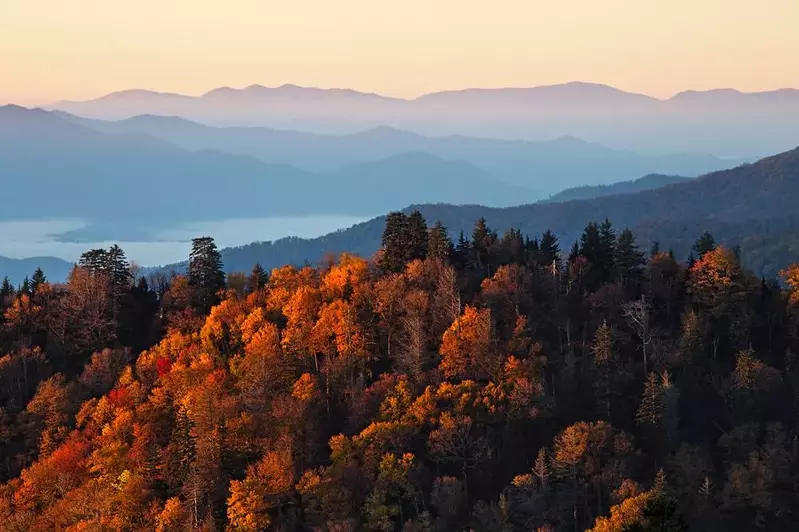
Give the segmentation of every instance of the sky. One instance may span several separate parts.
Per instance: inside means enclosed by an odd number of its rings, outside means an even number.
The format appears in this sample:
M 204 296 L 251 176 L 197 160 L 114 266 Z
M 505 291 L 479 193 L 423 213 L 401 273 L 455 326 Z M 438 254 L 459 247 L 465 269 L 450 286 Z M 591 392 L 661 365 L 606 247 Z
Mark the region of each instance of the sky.
M 170 0 L 0 0 L 0 103 L 43 104 L 63 99 L 88 99 L 119 90 L 136 88 L 196 95 L 220 86 L 244 87 L 253 84 L 277 86 L 287 83 L 309 86 L 350 88 L 400 97 L 413 97 L 432 91 L 473 87 L 535 86 L 573 81 L 591 81 L 664 98 L 685 89 L 735 88 L 750 91 L 799 86 L 799 0 Z

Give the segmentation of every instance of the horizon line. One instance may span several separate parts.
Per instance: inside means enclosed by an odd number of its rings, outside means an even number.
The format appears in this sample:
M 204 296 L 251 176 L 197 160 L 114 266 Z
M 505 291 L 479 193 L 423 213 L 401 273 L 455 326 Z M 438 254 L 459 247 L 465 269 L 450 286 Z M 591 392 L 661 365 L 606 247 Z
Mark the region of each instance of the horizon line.
M 682 94 L 724 92 L 732 92 L 743 95 L 752 95 L 783 92 L 788 91 L 799 91 L 798 87 L 782 87 L 753 91 L 745 91 L 732 87 L 720 87 L 709 89 L 685 89 L 663 98 L 642 92 L 629 91 L 610 84 L 596 82 L 575 80 L 558 83 L 525 86 L 467 87 L 437 90 L 422 93 L 414 97 L 391 96 L 386 94 L 344 87 L 326 87 L 314 85 L 301 85 L 288 82 L 280 85 L 271 86 L 255 83 L 239 88 L 226 85 L 218 86 L 202 92 L 194 93 L 185 93 L 168 91 L 149 88 L 133 88 L 116 90 L 86 99 L 59 99 L 37 104 L 36 107 L 44 107 L 67 103 L 86 103 L 117 95 L 128 93 L 144 93 L 161 96 L 197 99 L 203 98 L 216 92 L 225 90 L 239 92 L 262 89 L 271 90 L 289 89 L 310 90 L 316 90 L 330 92 L 347 92 L 389 100 L 411 102 L 417 101 L 432 95 L 461 93 L 471 91 L 531 90 L 573 86 L 588 86 L 605 88 L 629 95 L 645 97 L 655 101 L 667 102 Z

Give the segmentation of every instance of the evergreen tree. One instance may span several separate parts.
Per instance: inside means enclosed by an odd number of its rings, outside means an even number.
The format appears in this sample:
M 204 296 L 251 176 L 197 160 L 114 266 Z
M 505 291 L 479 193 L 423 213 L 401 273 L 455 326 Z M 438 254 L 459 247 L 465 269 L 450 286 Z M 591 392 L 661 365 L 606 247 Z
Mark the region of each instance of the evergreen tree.
M 472 262 L 475 269 L 481 276 L 487 275 L 490 269 L 489 258 L 490 251 L 497 238 L 495 233 L 488 228 L 485 218 L 480 218 L 476 223 L 473 230 L 472 235 L 471 249 L 472 253 Z
M 384 272 L 399 272 L 403 270 L 406 262 L 407 252 L 409 247 L 408 236 L 408 218 L 403 212 L 391 212 L 386 217 L 386 222 L 382 238 L 382 253 L 378 265 Z
M 692 248 L 692 259 L 695 253 L 696 258 L 700 259 L 707 253 L 714 250 L 716 247 L 716 243 L 714 237 L 709 232 L 705 231 L 695 242 Z
M 560 251 L 558 239 L 551 230 L 547 230 L 542 234 L 539 246 L 540 247 L 541 265 L 549 266 L 554 261 L 558 263 L 560 262 Z
M 88 269 L 91 273 L 106 272 L 108 265 L 107 251 L 101 248 L 92 249 L 83 253 L 79 260 L 79 266 Z
M 616 273 L 615 269 L 616 249 L 616 235 L 614 230 L 610 221 L 606 218 L 599 228 L 601 245 L 600 250 L 600 261 L 602 272 L 602 282 L 612 282 L 615 278 Z
M 41 268 L 37 268 L 34 273 L 31 279 L 31 290 L 33 294 L 37 294 L 36 293 L 39 287 L 43 284 L 47 282 L 47 278 Z
M 501 255 L 501 264 L 522 264 L 525 253 L 525 243 L 521 231 L 512 228 L 504 233 L 500 243 Z
M 653 372 L 648 375 L 647 380 L 645 384 L 644 393 L 636 415 L 637 422 L 642 425 L 656 427 L 660 425 L 663 414 L 663 389 L 660 378 Z
M 190 254 L 188 269 L 188 284 L 193 288 L 194 304 L 197 308 L 207 312 L 218 300 L 218 292 L 225 287 L 225 276 L 221 256 L 212 237 L 201 237 L 192 240 L 192 250 Z
M 251 293 L 263 288 L 266 284 L 268 280 L 268 274 L 259 262 L 256 262 L 248 278 L 248 292 Z
M 7 298 L 14 295 L 15 290 L 8 277 L 4 277 L 2 283 L 0 283 L 0 303 Z
M 580 247 L 578 241 L 575 241 L 572 246 L 569 253 L 568 259 L 567 259 L 569 263 L 573 263 L 575 259 L 581 255 L 580 252 Z
M 105 270 L 108 276 L 110 285 L 115 297 L 118 297 L 125 292 L 131 287 L 133 279 L 130 270 L 130 265 L 126 258 L 124 251 L 116 244 L 109 248 L 105 255 L 106 259 Z
M 30 296 L 32 292 L 31 291 L 30 282 L 28 277 L 26 276 L 23 281 L 18 290 L 19 295 L 26 295 Z
M 625 229 L 619 236 L 616 242 L 615 251 L 615 263 L 620 278 L 623 282 L 627 282 L 637 280 L 642 275 L 644 266 L 646 262 L 644 255 L 637 247 L 633 233 L 629 229 Z
M 428 257 L 441 260 L 448 263 L 453 253 L 453 244 L 448 235 L 446 227 L 438 220 L 435 225 L 429 230 L 428 239 Z
M 407 226 L 406 224 L 407 235 L 406 239 L 407 243 L 405 258 L 406 263 L 417 259 L 422 260 L 426 258 L 428 251 L 428 229 L 426 220 L 419 210 L 414 210 L 407 218 Z
M 468 239 L 466 239 L 463 231 L 460 231 L 459 238 L 453 254 L 453 261 L 454 265 L 457 269 L 462 270 L 468 265 L 471 257 L 471 244 Z

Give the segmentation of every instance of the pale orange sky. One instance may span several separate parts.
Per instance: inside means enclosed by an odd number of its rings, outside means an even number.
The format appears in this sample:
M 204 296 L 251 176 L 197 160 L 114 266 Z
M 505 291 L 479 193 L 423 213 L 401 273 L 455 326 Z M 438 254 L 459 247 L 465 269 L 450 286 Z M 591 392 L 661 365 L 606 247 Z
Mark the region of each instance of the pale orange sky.
M 799 86 L 799 0 L 405 0 L 393 2 L 386 0 L 0 0 L 0 103 L 41 104 L 60 99 L 86 99 L 131 87 L 196 95 L 218 86 L 277 85 L 288 83 L 326 87 L 345 87 L 408 98 L 435 90 L 471 87 L 531 86 L 578 80 L 604 83 L 665 98 L 680 90 L 732 87 L 748 91 Z

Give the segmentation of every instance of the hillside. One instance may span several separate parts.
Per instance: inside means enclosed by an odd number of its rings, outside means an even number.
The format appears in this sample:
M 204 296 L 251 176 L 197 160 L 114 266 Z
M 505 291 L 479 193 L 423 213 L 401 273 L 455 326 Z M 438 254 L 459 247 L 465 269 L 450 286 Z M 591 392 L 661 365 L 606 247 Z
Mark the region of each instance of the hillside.
M 20 285 L 26 276 L 30 277 L 37 268 L 41 268 L 52 282 L 60 282 L 66 279 L 69 272 L 74 264 L 58 258 L 52 257 L 34 257 L 22 259 L 14 259 L 0 256 L 0 281 L 6 276 L 13 285 Z
M 795 213 L 795 198 L 799 197 L 799 148 L 748 165 L 709 174 L 694 180 L 643 192 L 559 203 L 535 204 L 504 208 L 490 208 L 478 206 L 424 205 L 417 206 L 430 223 L 438 220 L 448 227 L 452 238 L 456 241 L 459 230 L 470 234 L 474 221 L 483 216 L 491 227 L 501 232 L 511 228 L 521 228 L 522 232 L 534 236 L 550 228 L 560 239 L 565 250 L 577 239 L 587 222 L 611 219 L 619 228 L 630 227 L 644 247 L 657 239 L 663 249 L 673 248 L 679 258 L 687 258 L 692 242 L 705 230 L 711 231 L 718 240 L 733 245 L 741 243 L 745 264 L 749 254 L 762 269 L 761 273 L 772 275 L 789 261 L 799 259 L 799 249 L 794 247 L 781 253 L 781 264 L 763 260 L 761 246 L 772 246 L 779 241 L 796 241 L 795 235 L 799 228 L 799 217 Z M 327 253 L 350 251 L 368 256 L 379 248 L 385 218 L 380 217 L 348 229 L 314 239 L 287 239 L 223 250 L 226 269 L 246 271 L 257 261 L 268 268 L 287 263 L 317 262 Z
M 650 174 L 635 180 L 618 182 L 608 185 L 584 186 L 567 189 L 547 198 L 544 202 L 562 202 L 576 200 L 580 200 L 622 194 L 627 194 L 659 188 L 667 185 L 689 181 L 691 178 L 673 175 Z
M 730 168 L 743 161 L 721 159 L 710 155 L 697 153 L 680 153 L 657 156 L 612 149 L 572 137 L 537 142 L 470 137 L 461 135 L 430 137 L 381 125 L 355 134 L 327 135 L 270 129 L 262 127 L 213 127 L 175 117 L 141 116 L 115 122 L 85 119 L 62 113 L 64 119 L 103 132 L 112 133 L 145 134 L 192 151 L 213 150 L 254 157 L 268 163 L 286 164 L 314 172 L 337 170 L 345 166 L 391 157 L 408 152 L 425 152 L 447 160 L 462 160 L 482 169 L 498 180 L 548 194 L 559 192 L 564 188 L 582 185 L 608 184 L 652 173 L 673 174 L 695 176 L 715 170 Z

